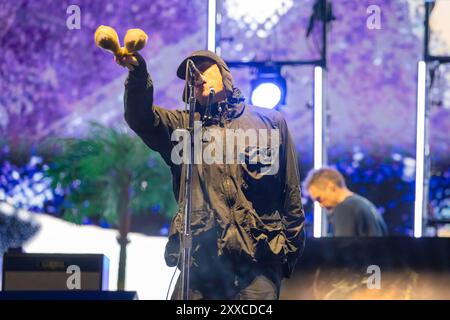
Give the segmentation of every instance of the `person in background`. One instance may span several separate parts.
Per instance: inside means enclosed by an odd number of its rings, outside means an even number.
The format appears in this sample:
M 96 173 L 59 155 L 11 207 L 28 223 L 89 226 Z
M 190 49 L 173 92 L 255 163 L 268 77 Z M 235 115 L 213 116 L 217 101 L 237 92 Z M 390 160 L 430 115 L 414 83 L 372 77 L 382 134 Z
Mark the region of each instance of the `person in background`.
M 332 168 L 326 167 L 316 170 L 311 170 L 304 181 L 303 185 L 303 189 L 307 191 L 311 199 L 318 202 L 322 208 L 326 208 L 328 212 L 333 231 L 333 235 L 339 237 L 367 237 L 386 236 L 388 232 L 383 218 L 374 205 L 367 199 L 353 192 L 347 188 L 344 178 L 341 173 Z

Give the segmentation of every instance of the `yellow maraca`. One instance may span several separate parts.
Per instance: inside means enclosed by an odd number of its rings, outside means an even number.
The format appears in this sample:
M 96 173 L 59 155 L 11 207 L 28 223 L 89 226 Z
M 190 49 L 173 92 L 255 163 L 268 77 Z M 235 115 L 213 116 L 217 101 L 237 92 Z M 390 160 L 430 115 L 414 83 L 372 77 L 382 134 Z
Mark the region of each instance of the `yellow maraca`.
M 124 40 L 126 50 L 130 53 L 136 52 L 142 49 L 146 45 L 148 38 L 147 34 L 141 29 L 134 28 L 136 29 L 129 29 L 126 34 Z
M 141 29 L 129 29 L 125 36 L 125 47 L 120 46 L 119 38 L 117 32 L 111 27 L 102 25 L 97 28 L 94 36 L 96 45 L 101 48 L 111 52 L 115 55 L 119 56 L 128 55 L 138 51 L 145 47 L 147 42 L 148 38 L 147 34 Z
M 117 56 L 121 56 L 126 55 L 125 48 L 120 47 L 119 38 L 117 33 L 112 27 L 101 25 L 96 29 L 94 36 L 95 42 L 97 46 L 112 53 Z
M 95 42 L 97 46 L 114 54 L 116 62 L 118 62 L 123 66 L 127 66 L 131 70 L 135 69 L 129 64 L 138 65 L 138 63 L 135 57 L 131 57 L 127 58 L 126 56 L 130 56 L 134 53 L 144 48 L 147 42 L 148 38 L 147 34 L 141 29 L 129 29 L 125 36 L 125 47 L 120 46 L 119 38 L 117 32 L 112 27 L 101 25 L 97 29 L 94 35 Z M 131 61 L 121 61 L 131 59 Z

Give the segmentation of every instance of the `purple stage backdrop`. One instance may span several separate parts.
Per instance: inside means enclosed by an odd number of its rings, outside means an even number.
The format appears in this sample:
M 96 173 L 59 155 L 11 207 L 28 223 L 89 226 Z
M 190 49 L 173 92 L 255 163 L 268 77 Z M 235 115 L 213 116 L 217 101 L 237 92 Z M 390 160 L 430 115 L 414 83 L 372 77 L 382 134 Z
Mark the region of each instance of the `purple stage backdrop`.
M 176 65 L 189 51 L 206 47 L 207 1 L 133 1 L 133 5 L 120 1 L 54 1 L 50 0 L 28 1 L 0 1 L 0 33 L 3 57 L 0 62 L 1 82 L 0 115 L 0 129 L 2 134 L 12 137 L 22 136 L 37 140 L 49 134 L 64 135 L 83 134 L 83 124 L 90 118 L 106 123 L 122 124 L 122 105 L 123 83 L 126 72 L 115 65 L 111 56 L 96 47 L 93 40 L 94 30 L 101 24 L 114 26 L 122 38 L 128 28 L 139 27 L 149 34 L 149 45 L 143 50 L 156 84 L 156 103 L 171 108 L 181 108 L 181 90 L 183 83 L 175 78 Z M 422 33 L 423 6 L 421 1 L 357 1 L 342 0 L 332 2 L 336 19 L 332 24 L 329 36 L 328 102 L 330 109 L 330 149 L 341 148 L 352 151 L 356 145 L 376 154 L 390 153 L 393 149 L 414 157 L 417 62 L 422 54 Z M 228 60 L 298 60 L 318 57 L 318 26 L 307 40 L 305 35 L 314 0 L 279 1 L 255 13 L 240 1 L 224 1 L 222 37 L 230 40 L 222 42 L 222 56 Z M 288 81 L 287 105 L 283 108 L 302 154 L 311 154 L 312 136 L 312 112 L 308 106 L 312 101 L 312 67 L 289 67 L 282 70 Z M 450 104 L 448 89 L 444 86 L 444 99 L 442 108 L 432 108 L 430 129 L 432 153 L 439 163 L 449 160 L 449 141 L 448 136 Z M 377 5 L 381 10 L 381 30 L 366 28 L 368 5 Z M 71 3 L 80 7 L 80 29 L 71 30 L 65 25 L 69 15 L 66 11 Z M 248 96 L 250 73 L 246 70 L 235 70 L 237 82 Z M 444 84 L 448 84 L 448 71 L 443 66 Z
M 109 25 L 117 30 L 122 40 L 128 28 L 141 28 L 149 34 L 149 42 L 142 52 L 155 83 L 155 103 L 171 109 L 183 107 L 181 97 L 183 82 L 176 78 L 175 72 L 180 60 L 193 50 L 207 48 L 207 0 L 137 0 L 130 2 L 114 0 L 76 1 L 34 0 L 0 0 L 0 34 L 2 57 L 0 61 L 0 134 L 14 141 L 20 138 L 38 141 L 49 136 L 78 136 L 84 134 L 89 119 L 108 125 L 125 126 L 123 118 L 123 86 L 127 71 L 115 65 L 112 55 L 95 47 L 94 32 L 99 25 Z M 355 168 L 364 157 L 380 159 L 381 163 L 402 162 L 406 169 L 414 167 L 416 114 L 417 64 L 423 54 L 423 2 L 419 0 L 332 0 L 335 19 L 330 26 L 328 46 L 327 100 L 330 111 L 328 149 L 330 163 L 350 162 Z M 319 22 L 309 37 L 305 36 L 315 0 L 261 1 L 257 11 L 248 5 L 254 1 L 224 0 L 223 5 L 221 54 L 227 60 L 301 60 L 319 58 Z M 313 143 L 312 111 L 313 71 L 311 66 L 292 66 L 281 69 L 287 81 L 287 104 L 280 109 L 286 117 L 296 143 L 303 172 L 311 167 Z M 433 167 L 447 174 L 450 161 L 450 76 L 449 67 L 440 66 L 438 73 L 430 119 L 430 136 Z M 236 82 L 248 98 L 252 73 L 248 69 L 232 69 Z M 370 4 L 381 10 L 380 29 L 368 29 L 367 24 Z M 66 13 L 71 4 L 80 8 L 80 29 L 69 29 L 66 23 L 72 12 Z M 433 41 L 433 51 L 450 54 L 450 40 L 443 37 Z M 404 211 L 396 223 L 408 223 L 411 231 L 412 212 Z M 414 173 L 409 170 L 405 179 L 411 179 Z

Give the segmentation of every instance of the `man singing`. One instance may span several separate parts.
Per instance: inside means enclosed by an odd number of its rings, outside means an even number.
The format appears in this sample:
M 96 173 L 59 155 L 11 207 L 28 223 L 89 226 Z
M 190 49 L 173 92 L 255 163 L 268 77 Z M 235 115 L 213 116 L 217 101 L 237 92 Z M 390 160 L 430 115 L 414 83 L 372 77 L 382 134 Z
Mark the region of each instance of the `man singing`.
M 304 213 L 301 201 L 298 166 L 295 147 L 284 119 L 279 112 L 245 104 L 240 90 L 233 86 L 233 80 L 230 70 L 224 61 L 213 52 L 202 50 L 193 53 L 179 65 L 177 76 L 185 81 L 188 60 L 194 63 L 196 109 L 195 120 L 200 124 L 202 136 L 198 153 L 214 158 L 194 163 L 193 172 L 191 229 L 193 236 L 189 299 L 279 299 L 282 278 L 290 276 L 304 247 Z M 174 193 L 179 205 L 178 211 L 172 221 L 165 256 L 167 265 L 180 267 L 180 242 L 182 238 L 185 197 L 184 191 L 186 166 L 174 160 L 179 158 L 177 132 L 187 128 L 189 112 L 161 108 L 153 104 L 153 83 L 142 56 L 134 53 L 134 56 L 116 57 L 117 64 L 131 69 L 125 83 L 124 105 L 126 121 L 148 147 L 160 153 L 172 172 Z M 180 278 L 171 298 L 180 298 Z M 236 140 L 247 141 L 244 148 L 236 147 Z M 184 102 L 190 93 L 187 85 L 183 94 Z M 212 153 L 210 146 L 215 143 Z

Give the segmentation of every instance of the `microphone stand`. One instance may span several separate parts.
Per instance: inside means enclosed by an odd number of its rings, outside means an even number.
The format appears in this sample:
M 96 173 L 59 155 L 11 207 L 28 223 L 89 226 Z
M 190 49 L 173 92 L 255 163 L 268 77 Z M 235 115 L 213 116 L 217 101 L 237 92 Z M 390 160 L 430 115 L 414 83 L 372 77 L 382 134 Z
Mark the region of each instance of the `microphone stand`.
M 189 104 L 189 122 L 187 130 L 189 131 L 190 137 L 189 159 L 186 165 L 185 186 L 184 195 L 185 193 L 184 221 L 184 225 L 182 239 L 182 257 L 181 280 L 181 284 L 182 300 L 189 300 L 190 269 L 191 263 L 192 237 L 191 230 L 192 197 L 193 179 L 192 181 L 194 160 L 195 159 L 194 150 L 195 143 L 194 134 L 195 134 L 194 129 L 195 113 L 196 101 L 194 89 L 195 85 L 195 76 L 201 76 L 201 74 L 191 59 L 187 61 L 188 69 L 188 78 L 186 79 L 189 89 L 189 96 L 188 100 Z M 209 110 L 215 94 L 213 87 L 210 91 L 207 104 L 207 110 Z
M 194 157 L 194 121 L 196 101 L 194 92 L 195 80 L 194 71 L 192 67 L 193 62 L 189 60 L 187 61 L 188 69 L 188 79 L 189 95 L 188 101 L 189 103 L 189 123 L 188 128 L 190 135 L 190 140 L 189 159 L 186 165 L 185 188 L 184 227 L 182 238 L 182 257 L 181 280 L 181 284 L 182 300 L 189 300 L 189 285 L 190 275 L 191 255 L 192 243 L 191 224 L 192 202 L 192 180 Z

